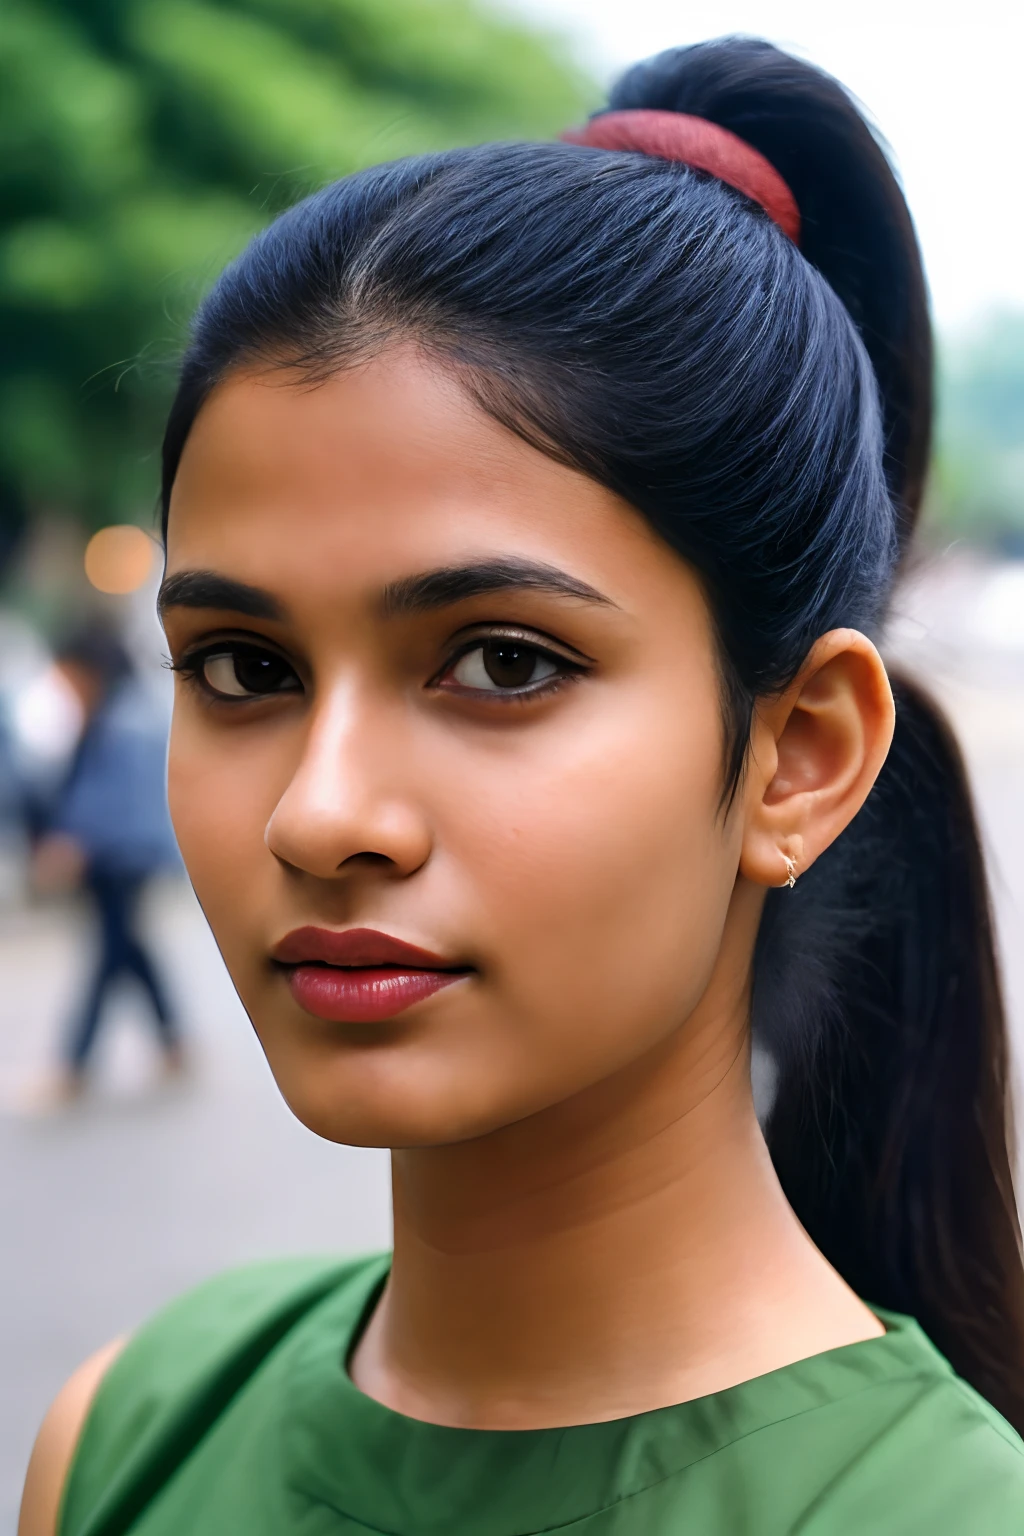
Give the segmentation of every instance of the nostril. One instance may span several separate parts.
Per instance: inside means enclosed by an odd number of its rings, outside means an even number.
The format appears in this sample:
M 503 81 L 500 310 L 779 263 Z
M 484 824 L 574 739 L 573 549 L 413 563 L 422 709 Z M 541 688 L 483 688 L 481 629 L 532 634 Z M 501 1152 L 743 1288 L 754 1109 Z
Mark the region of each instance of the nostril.
M 356 867 L 385 868 L 397 868 L 395 861 L 387 855 L 370 851 L 364 851 L 347 856 L 338 866 L 339 870 Z

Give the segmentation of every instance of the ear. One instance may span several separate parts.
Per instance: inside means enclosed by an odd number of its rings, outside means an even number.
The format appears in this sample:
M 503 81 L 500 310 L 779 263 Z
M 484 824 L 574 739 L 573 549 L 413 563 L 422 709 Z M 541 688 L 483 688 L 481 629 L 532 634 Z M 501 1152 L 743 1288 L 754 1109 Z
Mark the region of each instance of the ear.
M 778 886 L 786 884 L 789 858 L 798 877 L 838 836 L 861 808 L 885 760 L 893 736 L 895 709 L 885 667 L 874 645 L 862 633 L 846 629 L 829 632 L 815 643 L 794 683 L 783 695 L 760 704 L 755 712 L 743 799 L 746 817 L 739 872 L 757 885 Z

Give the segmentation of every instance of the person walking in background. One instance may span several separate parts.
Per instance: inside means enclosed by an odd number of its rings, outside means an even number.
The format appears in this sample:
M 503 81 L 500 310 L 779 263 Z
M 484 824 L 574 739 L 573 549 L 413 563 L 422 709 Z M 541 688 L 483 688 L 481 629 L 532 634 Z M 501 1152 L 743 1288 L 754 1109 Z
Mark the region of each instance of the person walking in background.
M 123 978 L 135 978 L 145 992 L 158 1034 L 165 1073 L 176 1077 L 185 1067 L 179 1028 L 162 978 L 138 931 L 139 906 L 151 877 L 177 862 L 177 851 L 166 808 L 165 777 L 166 732 L 135 677 L 125 648 L 112 630 L 96 621 L 69 632 L 56 648 L 56 667 L 82 709 L 82 730 L 67 772 L 48 806 L 36 812 L 38 836 L 32 863 L 33 884 L 43 892 L 81 885 L 96 912 L 98 947 L 94 971 L 65 1039 L 63 1066 L 39 1097 L 53 1103 L 72 1099 L 82 1091 L 110 991 Z

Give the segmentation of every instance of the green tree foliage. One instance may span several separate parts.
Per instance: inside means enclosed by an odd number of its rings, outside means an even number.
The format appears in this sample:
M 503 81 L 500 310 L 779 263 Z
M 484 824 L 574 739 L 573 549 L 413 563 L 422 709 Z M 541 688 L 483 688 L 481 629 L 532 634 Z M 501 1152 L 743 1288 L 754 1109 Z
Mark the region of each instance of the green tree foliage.
M 1021 549 L 1024 545 L 1024 314 L 997 315 L 970 337 L 945 349 L 940 372 L 938 445 L 930 499 L 932 522 L 944 533 Z
M 556 44 L 500 16 L 479 0 L 5 0 L 0 25 L 0 399 L 0 518 L 8 528 L 26 508 L 51 505 L 91 523 L 136 514 L 153 499 L 155 444 L 187 318 L 203 289 L 253 232 L 280 209 L 325 182 L 360 166 L 422 150 L 500 138 L 548 137 L 583 111 L 587 88 Z

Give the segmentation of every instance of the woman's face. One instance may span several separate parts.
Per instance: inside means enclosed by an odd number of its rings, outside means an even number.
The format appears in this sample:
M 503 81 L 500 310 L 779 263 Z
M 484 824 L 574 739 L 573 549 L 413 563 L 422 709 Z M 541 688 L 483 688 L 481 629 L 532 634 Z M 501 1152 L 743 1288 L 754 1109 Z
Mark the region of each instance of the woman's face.
M 204 405 L 187 443 L 173 494 L 163 609 L 178 687 L 169 762 L 171 807 L 186 867 L 286 1101 L 312 1130 L 337 1141 L 391 1146 L 436 1144 L 476 1136 L 546 1108 L 618 1073 L 689 1025 L 716 969 L 740 860 L 741 817 L 719 815 L 723 753 L 719 689 L 707 606 L 696 578 L 627 505 L 585 477 L 546 458 L 480 412 L 451 377 L 405 349 L 311 387 L 281 372 L 231 376 Z

